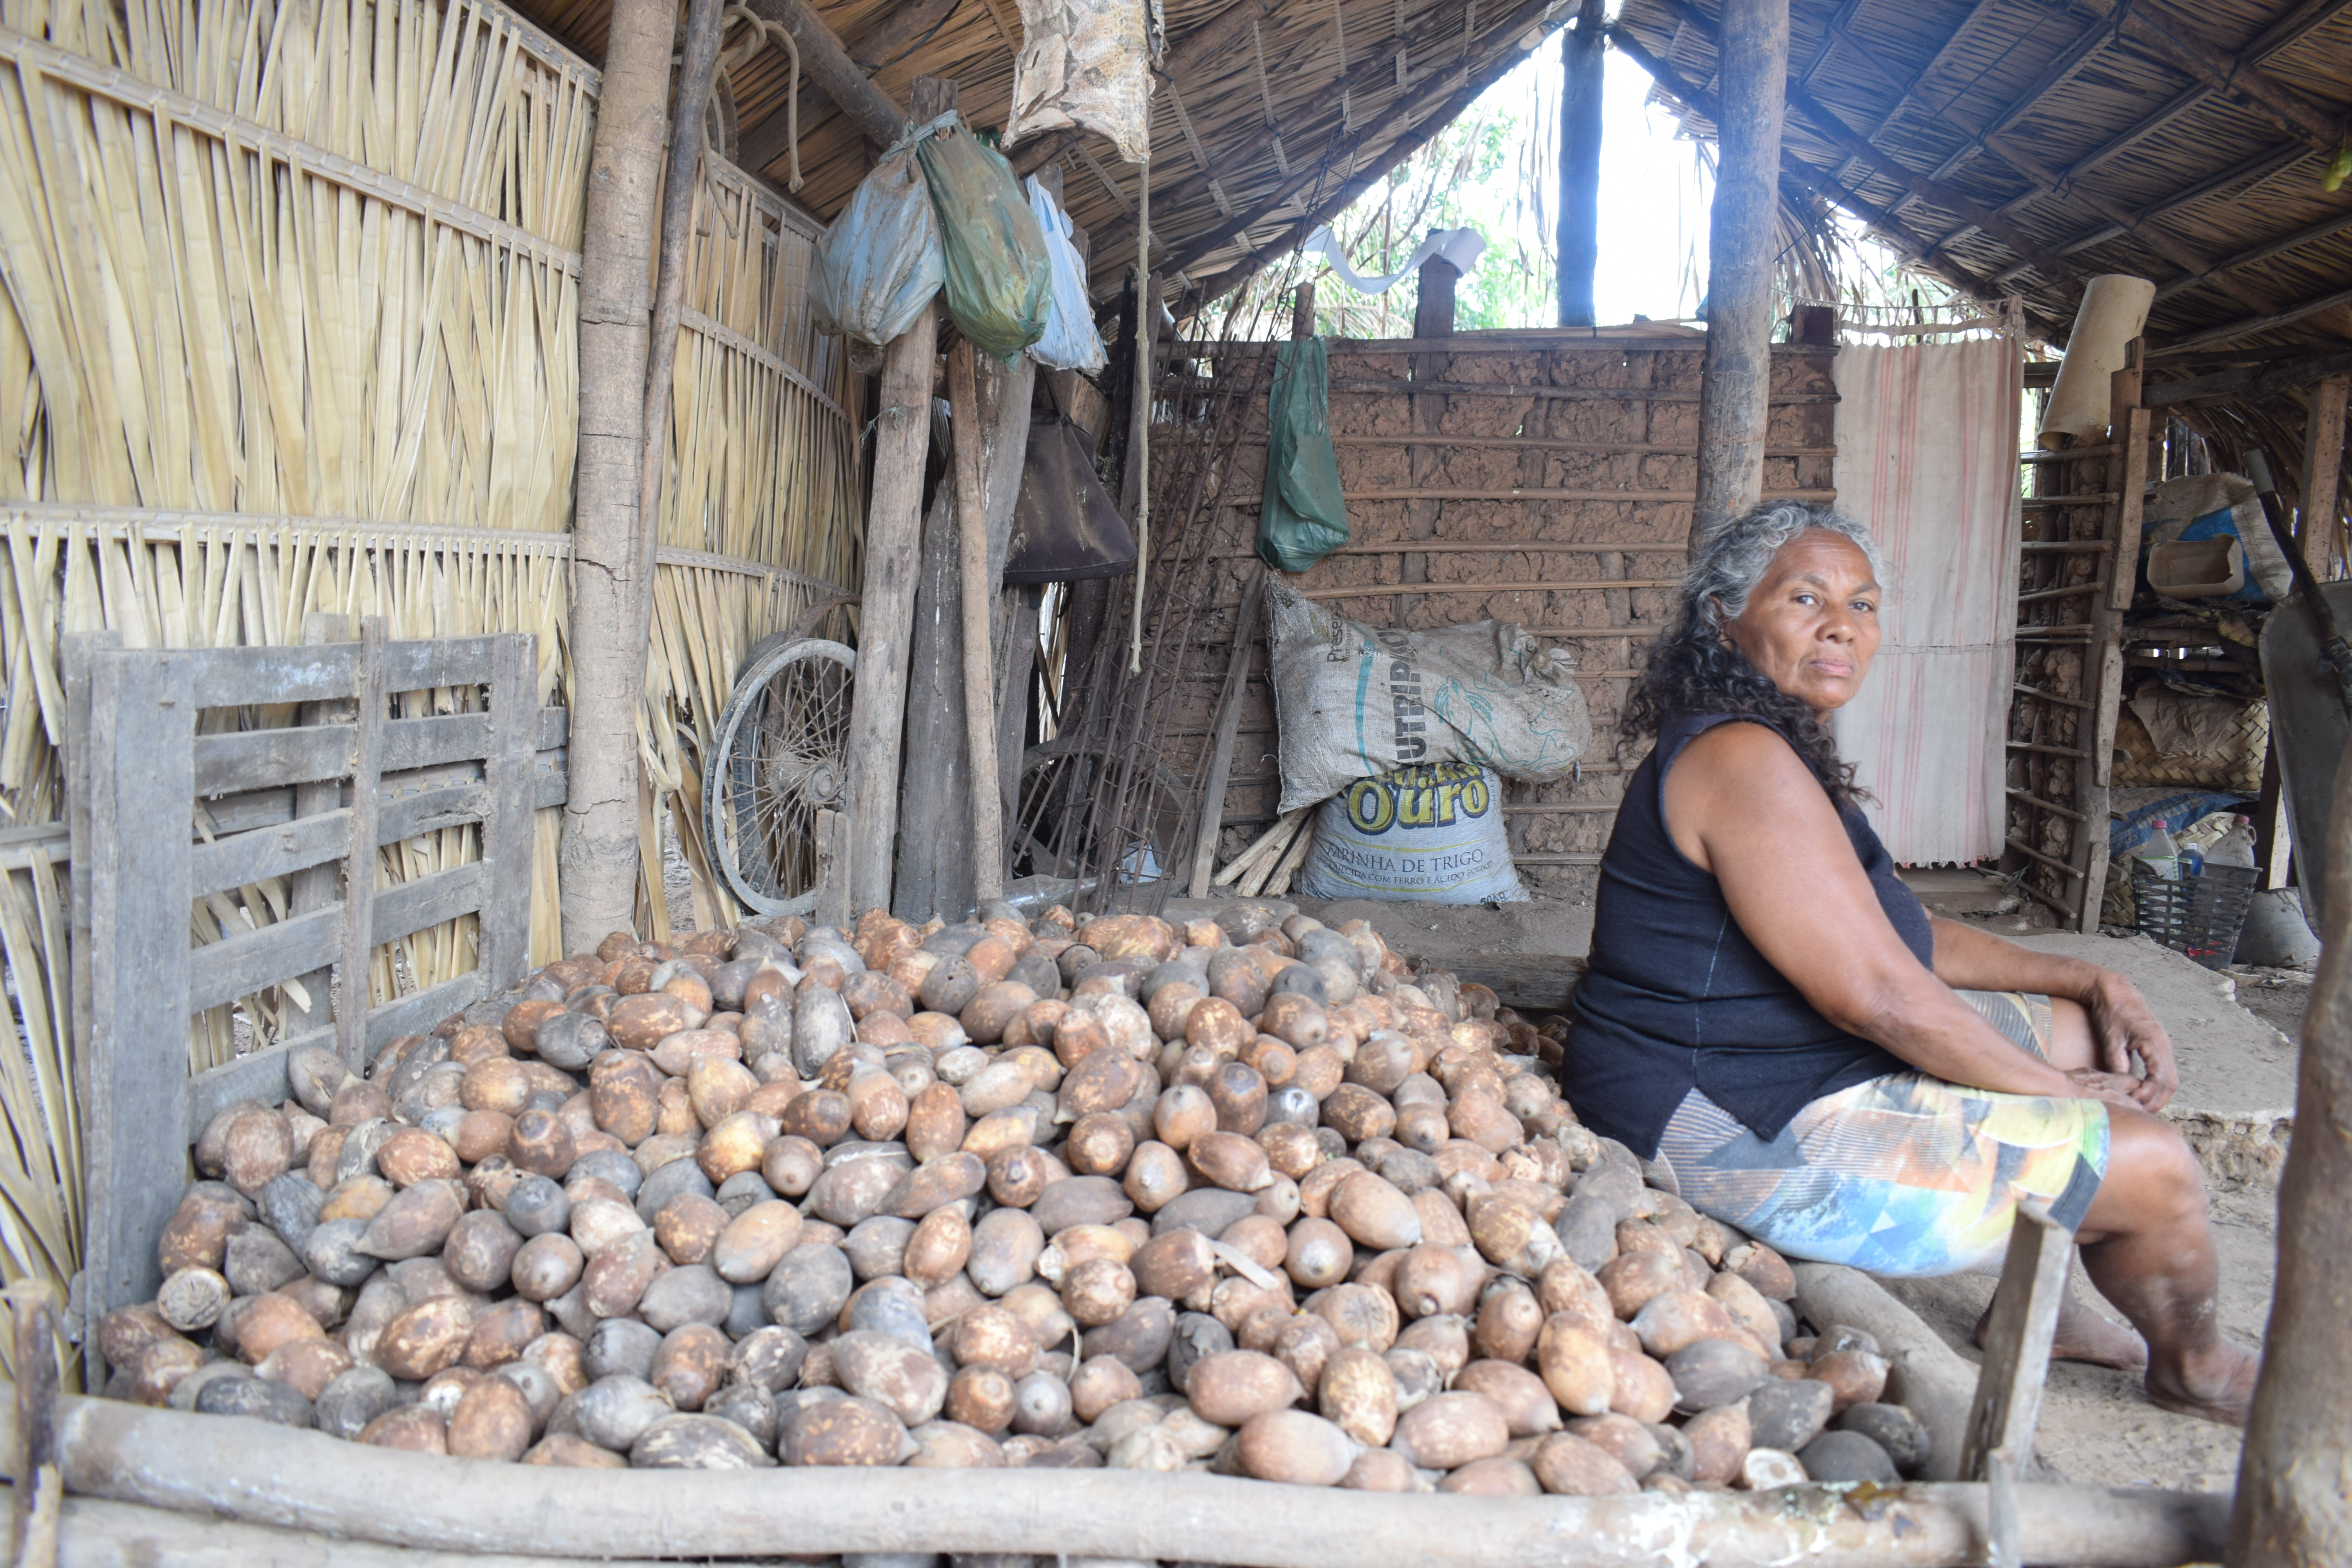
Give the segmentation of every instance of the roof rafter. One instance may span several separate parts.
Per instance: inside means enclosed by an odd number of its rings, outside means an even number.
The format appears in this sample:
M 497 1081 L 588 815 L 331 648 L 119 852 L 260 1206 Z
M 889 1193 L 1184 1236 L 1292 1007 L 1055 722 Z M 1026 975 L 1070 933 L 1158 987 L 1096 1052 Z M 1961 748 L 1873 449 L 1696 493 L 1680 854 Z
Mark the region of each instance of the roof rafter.
M 2126 37 L 2154 58 L 2233 100 L 2315 151 L 2331 154 L 2345 141 L 2347 128 L 2345 113 L 2317 103 L 2262 70 L 2247 52 L 2234 52 L 2222 47 L 2159 0 L 2081 0 L 2087 7 L 2121 28 Z
M 2030 260 L 2046 281 L 2056 285 L 2081 279 L 2080 269 L 2012 223 L 1969 196 L 1916 172 L 1865 141 L 1809 91 L 1792 84 L 1788 92 L 1788 105 L 1815 138 L 1825 142 L 1849 163 L 1859 164 L 1893 182 L 1924 203 L 1958 216 L 1965 223 L 1997 237 L 2016 254 Z M 1719 50 L 1719 36 L 1714 25 L 1685 0 L 1657 0 L 1663 7 Z

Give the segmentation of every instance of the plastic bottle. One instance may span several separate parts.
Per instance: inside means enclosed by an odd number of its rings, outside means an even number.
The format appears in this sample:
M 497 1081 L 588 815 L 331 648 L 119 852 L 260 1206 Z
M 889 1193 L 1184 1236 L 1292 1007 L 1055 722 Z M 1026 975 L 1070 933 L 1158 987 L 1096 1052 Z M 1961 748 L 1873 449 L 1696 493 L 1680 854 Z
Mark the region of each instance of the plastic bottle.
M 2255 867 L 2256 840 L 2253 825 L 2250 817 L 2240 816 L 2233 817 L 2231 826 L 2214 843 L 2206 858 L 2207 864 L 2251 869 Z
M 2167 880 L 2179 879 L 2180 872 L 2179 853 L 2166 819 L 2158 819 L 2154 822 L 2148 837 L 2136 853 L 2134 858 L 2147 864 L 2152 873 Z

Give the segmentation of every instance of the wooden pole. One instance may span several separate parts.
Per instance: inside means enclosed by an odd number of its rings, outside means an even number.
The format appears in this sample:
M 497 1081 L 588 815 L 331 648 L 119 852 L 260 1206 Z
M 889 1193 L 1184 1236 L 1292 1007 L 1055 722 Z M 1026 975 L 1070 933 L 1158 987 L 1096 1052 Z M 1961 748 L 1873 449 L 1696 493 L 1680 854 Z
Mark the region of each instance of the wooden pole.
M 1704 358 L 1694 537 L 1755 506 L 1760 498 L 1769 386 L 1775 221 L 1789 47 L 1789 0 L 1725 0 L 1720 30 L 1721 86 L 1718 169 L 1710 222 L 1706 341 Z
M 2352 748 L 2337 768 L 2324 872 L 2326 880 L 2321 961 L 2302 1028 L 2295 1127 L 2280 1184 L 2277 1266 L 2262 1370 L 2243 1443 L 2227 1557 L 2231 1568 L 2302 1568 L 2352 1560 L 2352 1333 L 2347 1333 L 2347 1305 L 2352 1300 Z
M 1606 0 L 1582 0 L 1575 26 L 1561 34 L 1563 73 L 1559 158 L 1559 205 L 1557 232 L 1559 323 L 1564 327 L 1597 325 L 1594 285 L 1599 243 L 1598 194 L 1602 142 L 1602 100 L 1605 51 Z
M 959 560 L 962 627 L 963 691 L 971 833 L 972 884 L 977 903 L 1002 899 L 1003 872 L 1001 792 L 998 775 L 990 623 L 992 605 L 986 505 L 981 467 L 980 410 L 973 363 L 975 351 L 968 340 L 959 343 L 949 357 L 949 384 L 959 528 Z
M 1224 799 L 1242 710 L 1258 632 L 1259 614 L 1267 572 L 1262 563 L 1254 564 L 1234 625 L 1234 643 L 1221 698 L 1210 763 L 1204 782 L 1193 846 L 1189 896 L 1198 900 L 1208 896 L 1223 821 Z
M 2352 401 L 2352 378 L 2338 374 L 2321 380 L 2308 394 L 2306 445 L 2303 468 L 2302 542 L 2305 561 L 2315 579 L 2325 583 L 2335 575 L 2333 558 L 2337 546 L 2338 491 L 2341 478 L 2348 401 Z
M 914 44 L 929 37 L 956 7 L 960 0 L 901 0 L 866 31 L 855 30 L 839 40 L 853 65 L 867 76 L 895 62 Z M 740 136 L 737 163 L 745 169 L 761 171 L 786 151 L 792 118 L 782 105 Z M 803 134 L 824 115 L 839 109 L 831 95 L 813 80 L 801 85 L 797 117 Z
M 1449 338 L 1454 332 L 1459 270 L 1443 258 L 1432 258 L 1419 268 L 1412 333 L 1416 341 Z M 1434 436 L 1441 431 L 1450 400 L 1444 393 L 1412 394 L 1409 415 L 1413 434 Z M 1412 541 L 1433 538 L 1443 501 L 1417 495 L 1408 502 L 1405 536 Z M 1443 468 L 1442 447 L 1417 443 L 1408 450 L 1408 471 L 1413 490 L 1426 489 Z M 1450 357 L 1442 352 L 1412 355 L 1413 379 L 1433 382 L 1444 380 Z M 1399 580 L 1412 584 L 1428 582 L 1428 555 L 1413 552 L 1401 557 Z M 1421 601 L 1416 595 L 1399 598 L 1392 624 L 1406 626 Z
M 898 784 L 911 624 L 921 544 L 921 513 L 935 368 L 938 307 L 936 303 L 886 349 L 879 390 L 859 618 L 859 660 L 852 703 L 845 790 L 852 851 L 846 875 L 853 914 L 890 904 Z M 926 119 L 953 106 L 954 83 L 918 78 L 909 95 L 917 119 Z
M 69 1395 L 60 1400 L 60 1456 L 69 1493 L 446 1552 L 601 1558 L 635 1553 L 688 1559 L 770 1556 L 785 1519 L 795 1552 L 1035 1553 L 1257 1563 L 1266 1568 L 1354 1568 L 1375 1556 L 1441 1568 L 1637 1568 L 1660 1563 L 1805 1563 L 1811 1568 L 1969 1568 L 1984 1561 L 1986 1488 L 1920 1483 L 1874 1489 L 1865 1500 L 1841 1489 L 1580 1497 L 1476 1497 L 1300 1488 L 1275 1493 L 1265 1483 L 1204 1474 L 1153 1474 L 1117 1469 L 643 1471 L 454 1464 L 251 1420 L 224 1441 L 218 1417 Z M 2225 1523 L 2226 1499 L 2160 1489 L 2022 1486 L 2016 1492 L 2023 1560 L 2123 1568 L 2213 1561 Z
M 611 17 L 584 215 L 579 297 L 579 410 L 569 633 L 572 669 L 569 784 L 559 850 L 561 918 L 566 952 L 592 951 L 606 933 L 633 928 L 639 855 L 637 711 L 646 667 L 634 596 L 641 588 L 637 545 L 648 327 L 648 284 L 676 11 L 673 0 L 616 0 Z
M 684 48 L 671 123 L 658 236 L 658 259 L 644 393 L 644 449 L 638 506 L 638 573 L 645 590 L 636 595 L 635 647 L 649 640 L 659 531 L 659 500 L 665 475 L 679 327 L 683 310 L 706 108 L 714 79 L 721 32 L 722 0 L 689 0 Z
M 1302 341 L 1316 336 L 1316 289 L 1312 280 L 1297 284 L 1295 293 L 1291 336 L 1294 341 Z
M 53 1336 L 52 1299 L 47 1287 L 26 1281 L 6 1292 L 12 1317 L 14 1363 L 16 1377 L 8 1560 L 13 1568 L 55 1568 L 58 1559 L 59 1514 L 64 1490 L 58 1426 L 58 1369 Z

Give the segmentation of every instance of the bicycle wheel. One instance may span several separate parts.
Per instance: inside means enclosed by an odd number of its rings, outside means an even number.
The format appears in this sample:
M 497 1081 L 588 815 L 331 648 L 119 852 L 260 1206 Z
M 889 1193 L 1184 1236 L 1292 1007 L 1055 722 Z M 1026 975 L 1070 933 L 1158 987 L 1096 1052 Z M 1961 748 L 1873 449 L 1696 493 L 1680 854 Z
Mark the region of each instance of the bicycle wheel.
M 754 647 L 727 703 L 705 770 L 704 805 L 707 843 L 713 861 L 737 898 L 760 915 L 806 914 L 814 909 L 817 869 L 814 834 L 817 811 L 839 806 L 846 791 L 846 749 L 856 653 L 841 643 L 822 639 L 771 637 Z

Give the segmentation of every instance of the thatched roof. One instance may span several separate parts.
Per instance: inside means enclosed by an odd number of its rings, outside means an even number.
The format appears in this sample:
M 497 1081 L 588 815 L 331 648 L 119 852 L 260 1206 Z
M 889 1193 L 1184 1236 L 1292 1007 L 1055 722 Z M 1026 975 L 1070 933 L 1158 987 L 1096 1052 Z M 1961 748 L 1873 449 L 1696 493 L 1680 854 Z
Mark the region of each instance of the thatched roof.
M 2019 293 L 2034 325 L 2063 342 L 2086 278 L 2109 271 L 2139 274 L 2159 284 L 2147 337 L 2154 363 L 2190 366 L 2264 348 L 2352 347 L 2352 187 L 2327 195 L 2321 181 L 2352 111 L 2352 5 L 2337 0 L 1794 0 L 1782 181 L 1860 216 L 1896 246 L 1980 300 Z M 1614 39 L 1682 102 L 1690 127 L 1708 135 L 1720 0 L 1626 0 Z
M 1571 0 L 1547 20 L 1547 0 L 1168 0 L 1165 17 L 1169 49 L 1153 101 L 1151 208 L 1156 266 L 1205 281 L 1248 261 L 1255 251 L 1304 237 L 1300 217 L 1335 211 L 1468 106 L 1481 89 L 1523 58 L 1522 41 L 1545 37 L 1575 10 Z M 1016 0 L 813 0 L 814 8 L 902 108 L 916 75 L 955 79 L 966 117 L 980 127 L 1002 126 L 1010 104 L 1014 48 L 1023 34 Z M 1052 160 L 1064 164 L 1067 206 L 1091 237 L 1093 279 L 1114 291 L 1134 259 L 1136 165 L 1119 163 L 1102 137 L 1034 137 L 1011 150 L 1023 173 Z M 799 155 L 805 182 L 795 199 L 830 219 L 866 173 L 866 142 L 847 118 L 812 96 L 803 77 Z M 788 170 L 782 140 L 786 58 L 772 46 L 733 77 L 744 161 L 781 186 Z M 611 0 L 517 0 L 521 10 L 593 61 L 602 59 Z

